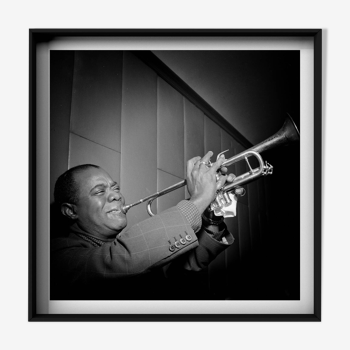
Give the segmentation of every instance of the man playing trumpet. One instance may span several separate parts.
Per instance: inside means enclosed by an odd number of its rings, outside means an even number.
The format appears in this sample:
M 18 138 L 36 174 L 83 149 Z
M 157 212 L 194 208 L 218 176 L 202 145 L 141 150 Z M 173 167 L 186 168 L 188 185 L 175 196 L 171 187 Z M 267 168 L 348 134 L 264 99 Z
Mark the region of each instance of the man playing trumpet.
M 197 157 L 190 159 L 187 163 L 187 186 L 190 198 L 163 212 L 126 229 L 127 219 L 123 208 L 125 201 L 118 184 L 100 167 L 88 164 L 69 169 L 58 178 L 55 187 L 55 201 L 64 216 L 70 219 L 69 236 L 53 240 L 51 252 L 51 299 L 116 299 L 151 299 L 158 297 L 152 286 L 152 273 L 158 277 L 173 268 L 191 271 L 198 271 L 204 268 L 220 253 L 231 245 L 234 239 L 227 229 L 222 217 L 216 217 L 208 208 L 215 198 L 217 191 L 226 183 L 233 182 L 234 174 L 227 175 L 227 168 L 221 166 L 226 159 L 223 155 L 208 167 L 212 152 L 208 152 L 203 158 Z

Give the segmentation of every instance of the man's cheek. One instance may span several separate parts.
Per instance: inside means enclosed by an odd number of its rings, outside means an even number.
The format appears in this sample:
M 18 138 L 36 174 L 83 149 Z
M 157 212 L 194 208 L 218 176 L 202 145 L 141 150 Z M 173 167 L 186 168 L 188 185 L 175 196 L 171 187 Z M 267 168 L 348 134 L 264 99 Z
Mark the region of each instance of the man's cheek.
M 94 202 L 94 207 L 95 205 L 96 209 L 102 209 L 104 206 L 106 202 L 105 198 L 103 197 L 98 197 Z

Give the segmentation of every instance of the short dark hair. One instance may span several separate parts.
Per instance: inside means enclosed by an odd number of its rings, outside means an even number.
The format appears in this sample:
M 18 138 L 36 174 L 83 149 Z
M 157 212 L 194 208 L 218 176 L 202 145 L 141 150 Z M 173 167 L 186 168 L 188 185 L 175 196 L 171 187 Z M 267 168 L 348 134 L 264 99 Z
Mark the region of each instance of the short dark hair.
M 85 170 L 89 168 L 99 168 L 101 167 L 91 164 L 84 164 L 71 168 L 61 175 L 59 177 L 56 182 L 54 190 L 54 198 L 55 204 L 59 207 L 64 203 L 77 204 L 78 198 L 78 189 L 79 191 L 78 185 L 75 179 L 76 174 Z

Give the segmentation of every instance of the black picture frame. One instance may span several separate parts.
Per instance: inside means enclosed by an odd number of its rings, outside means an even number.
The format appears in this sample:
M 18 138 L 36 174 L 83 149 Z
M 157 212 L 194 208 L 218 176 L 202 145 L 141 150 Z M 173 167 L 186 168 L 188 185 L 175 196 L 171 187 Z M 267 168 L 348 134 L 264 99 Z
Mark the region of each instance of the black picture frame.
M 321 200 L 322 196 L 321 187 L 322 137 L 322 29 L 220 29 L 216 30 L 208 29 L 29 29 L 29 36 L 29 263 L 29 283 L 28 288 L 29 298 L 28 321 L 170 321 L 242 321 L 321 321 Z M 284 38 L 299 37 L 308 37 L 313 39 L 314 47 L 314 98 L 313 102 L 314 114 L 314 213 L 313 221 L 314 227 L 314 284 L 314 312 L 310 314 L 176 314 L 167 315 L 163 314 L 70 314 L 53 315 L 37 313 L 37 295 L 38 291 L 36 258 L 37 254 L 37 191 L 41 191 L 37 184 L 37 162 L 38 158 L 37 135 L 37 113 L 38 107 L 37 98 L 37 57 L 36 46 L 41 43 L 47 43 L 55 37 L 122 37 L 189 37 L 265 37 L 269 38 L 274 37 Z

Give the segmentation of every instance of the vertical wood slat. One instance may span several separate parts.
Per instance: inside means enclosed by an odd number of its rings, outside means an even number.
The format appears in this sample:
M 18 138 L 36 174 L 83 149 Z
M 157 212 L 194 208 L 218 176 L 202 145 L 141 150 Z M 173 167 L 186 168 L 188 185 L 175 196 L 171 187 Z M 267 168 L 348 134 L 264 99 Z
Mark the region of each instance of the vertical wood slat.
M 173 175 L 183 178 L 184 172 L 184 119 L 183 115 L 184 111 L 183 104 L 183 99 L 182 95 L 162 79 L 158 77 L 158 91 L 157 126 L 157 152 L 158 156 L 157 163 L 157 167 L 161 170 Z
M 54 195 L 53 197 L 55 183 L 59 176 L 63 173 L 68 169 L 69 141 L 69 129 L 65 129 L 58 127 L 50 126 L 50 202 L 54 202 Z
M 204 114 L 196 107 L 186 99 L 184 101 L 184 178 L 186 178 L 186 165 L 187 161 L 196 156 L 204 156 Z M 190 197 L 186 187 L 185 191 L 186 195 L 186 199 Z
M 240 203 L 238 203 L 237 213 L 239 233 L 239 238 L 240 256 L 241 262 L 246 262 L 248 257 L 251 253 L 251 241 L 250 234 L 249 213 L 249 209 L 247 205 Z
M 63 222 L 60 211 L 54 204 L 54 187 L 58 177 L 68 169 L 69 144 L 71 103 L 72 95 L 72 86 L 74 67 L 74 51 L 55 51 L 51 50 L 50 53 L 50 238 L 62 235 L 66 228 Z
M 185 132 L 185 149 L 184 147 L 185 155 L 185 162 L 190 159 L 196 156 L 204 156 L 204 114 L 196 107 L 186 99 L 184 101 L 184 116 L 185 124 L 184 122 Z
M 266 203 L 265 188 L 264 179 L 262 179 L 257 182 L 258 188 L 259 211 L 259 221 L 260 233 L 261 237 L 260 237 L 262 244 L 263 244 L 267 234 L 268 228 L 267 218 L 266 213 Z
M 71 120 L 71 131 L 85 138 L 116 151 L 120 152 L 121 114 L 122 51 L 76 51 L 75 56 L 73 90 Z
M 185 162 L 190 159 L 197 156 L 204 156 L 204 114 L 196 107 L 192 103 L 185 99 L 184 102 L 184 124 L 185 140 L 184 138 L 185 146 L 184 150 L 185 152 Z
M 239 290 L 239 282 L 238 278 L 240 262 L 239 234 L 238 221 L 237 217 L 229 218 L 225 220 L 228 229 L 233 236 L 235 240 L 233 244 L 225 251 L 226 267 L 226 287 L 227 293 L 226 291 L 227 296 L 231 298 L 235 298 Z
M 250 231 L 251 244 L 253 253 L 257 253 L 261 244 L 261 239 L 259 221 L 259 206 L 258 185 L 256 181 L 249 184 L 248 199 Z
M 204 130 L 204 151 L 205 155 L 208 151 L 213 151 L 213 155 L 211 159 L 213 161 L 217 160 L 216 159 L 217 154 L 221 152 L 221 131 L 220 127 L 207 117 L 205 117 Z
M 70 51 L 51 51 L 50 54 L 50 202 L 53 202 L 53 191 L 56 180 L 62 173 L 68 169 L 69 139 L 70 115 L 71 110 L 72 88 L 74 65 L 74 52 Z
M 69 132 L 72 95 L 72 89 L 74 66 L 74 52 L 70 51 L 51 51 L 50 54 L 50 127 L 58 127 Z
M 123 64 L 122 104 L 121 123 L 121 190 L 125 197 L 127 203 L 132 203 L 156 192 L 157 188 L 157 75 L 143 63 L 130 53 L 124 53 Z M 128 213 L 128 227 L 149 217 L 144 203 L 131 209 Z
M 272 176 L 265 176 L 267 177 L 263 179 L 265 198 L 265 207 L 264 209 L 266 217 L 267 229 L 266 234 L 268 234 L 270 226 L 271 228 L 272 226 L 272 221 L 271 223 L 272 217 L 271 219 L 270 209 L 272 206 L 272 198 L 271 194 L 272 192 L 271 190 L 273 178 Z

